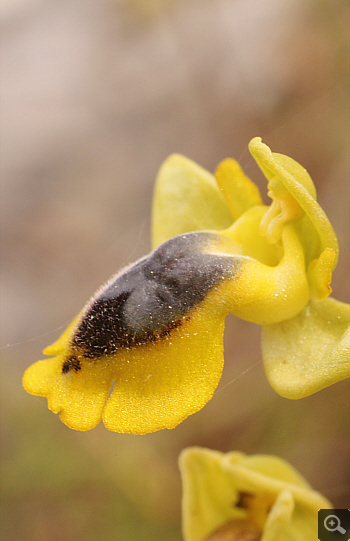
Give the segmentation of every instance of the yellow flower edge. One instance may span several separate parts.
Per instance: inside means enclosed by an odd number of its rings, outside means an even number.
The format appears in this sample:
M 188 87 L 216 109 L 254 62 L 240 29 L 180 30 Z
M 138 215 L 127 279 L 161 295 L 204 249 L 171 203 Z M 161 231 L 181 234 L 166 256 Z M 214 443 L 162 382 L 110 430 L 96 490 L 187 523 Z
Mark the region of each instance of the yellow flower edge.
M 317 513 L 320 508 L 332 508 L 331 503 L 319 493 L 313 490 L 298 472 L 284 460 L 278 457 L 266 455 L 257 455 L 247 456 L 239 452 L 223 453 L 193 446 L 182 451 L 179 462 L 183 486 L 182 517 L 184 541 L 204 541 L 226 524 L 244 521 L 260 531 L 262 541 L 298 541 L 302 539 L 317 541 Z

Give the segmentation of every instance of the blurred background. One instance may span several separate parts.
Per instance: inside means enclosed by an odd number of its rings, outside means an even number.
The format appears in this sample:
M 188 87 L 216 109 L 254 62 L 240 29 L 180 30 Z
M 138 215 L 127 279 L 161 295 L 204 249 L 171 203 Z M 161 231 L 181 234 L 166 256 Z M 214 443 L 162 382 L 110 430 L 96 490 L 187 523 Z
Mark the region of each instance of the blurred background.
M 2 520 L 3 538 L 9 541 L 96 541 L 181 541 L 181 487 L 176 458 L 185 446 L 199 445 L 221 450 L 276 454 L 290 461 L 311 484 L 331 500 L 335 507 L 347 507 L 350 498 L 349 477 L 350 392 L 346 381 L 297 402 L 282 399 L 268 386 L 261 362 L 259 328 L 229 316 L 225 336 L 225 370 L 218 390 L 209 405 L 173 430 L 143 436 L 117 435 L 100 426 L 86 434 L 72 431 L 47 409 L 46 400 L 25 394 L 20 382 L 25 367 L 42 357 L 42 348 L 53 342 L 94 291 L 119 268 L 150 251 L 150 214 L 153 183 L 161 162 L 172 152 L 183 153 L 211 171 L 224 157 L 235 157 L 266 194 L 266 184 L 246 149 L 250 138 L 259 135 L 275 151 L 292 156 L 307 168 L 315 182 L 319 199 L 334 226 L 340 240 L 340 261 L 334 276 L 334 296 L 349 302 L 349 125 L 348 73 L 349 59 L 349 2 L 336 0 L 68 0 L 2 0 L 1 104 L 2 258 L 1 307 Z

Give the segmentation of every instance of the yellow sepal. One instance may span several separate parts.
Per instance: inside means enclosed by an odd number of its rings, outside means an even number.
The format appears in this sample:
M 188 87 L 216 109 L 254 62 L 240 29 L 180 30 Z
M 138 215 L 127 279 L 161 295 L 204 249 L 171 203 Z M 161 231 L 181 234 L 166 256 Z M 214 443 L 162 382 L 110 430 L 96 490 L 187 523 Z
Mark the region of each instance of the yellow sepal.
M 231 225 L 234 220 L 231 212 L 215 180 L 214 176 L 188 158 L 174 153 L 164 162 L 159 171 L 156 181 L 152 212 L 152 247 L 156 247 L 173 236 L 193 231 L 204 230 L 218 230 L 225 229 Z
M 269 381 L 272 387 L 281 395 L 288 398 L 297 399 L 307 396 L 341 380 L 350 377 L 350 305 L 343 303 L 332 298 L 327 298 L 321 301 L 311 301 L 298 315 L 291 319 L 277 324 L 263 327 L 262 332 L 262 350 L 265 369 Z

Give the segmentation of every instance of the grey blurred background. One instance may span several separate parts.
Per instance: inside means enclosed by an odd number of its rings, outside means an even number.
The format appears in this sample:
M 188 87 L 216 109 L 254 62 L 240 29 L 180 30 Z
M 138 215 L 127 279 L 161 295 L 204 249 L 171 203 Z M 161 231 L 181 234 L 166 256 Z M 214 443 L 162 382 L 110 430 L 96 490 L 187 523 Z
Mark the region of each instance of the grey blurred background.
M 21 387 L 22 370 L 42 356 L 41 349 L 50 344 L 100 285 L 120 267 L 149 252 L 150 211 L 154 179 L 161 163 L 171 152 L 181 152 L 212 171 L 222 158 L 234 156 L 266 194 L 266 184 L 250 156 L 246 144 L 257 134 L 276 151 L 292 156 L 308 169 L 316 185 L 319 200 L 331 220 L 340 240 L 341 256 L 334 278 L 334 296 L 349 302 L 349 82 L 349 3 L 344 0 L 74 0 L 2 0 L 1 95 L 1 267 L 2 531 L 5 540 L 52 541 L 108 540 L 153 541 L 179 541 L 181 488 L 177 464 L 178 452 L 187 445 L 201 445 L 225 451 L 236 449 L 249 453 L 273 453 L 287 459 L 337 507 L 349 506 L 349 384 L 344 381 L 311 397 L 295 402 L 281 398 L 268 386 L 261 362 L 259 328 L 229 316 L 225 336 L 225 370 L 219 389 L 206 407 L 173 430 L 142 436 L 112 434 L 101 426 L 85 434 L 69 430 L 46 407 L 46 400 L 27 395 Z

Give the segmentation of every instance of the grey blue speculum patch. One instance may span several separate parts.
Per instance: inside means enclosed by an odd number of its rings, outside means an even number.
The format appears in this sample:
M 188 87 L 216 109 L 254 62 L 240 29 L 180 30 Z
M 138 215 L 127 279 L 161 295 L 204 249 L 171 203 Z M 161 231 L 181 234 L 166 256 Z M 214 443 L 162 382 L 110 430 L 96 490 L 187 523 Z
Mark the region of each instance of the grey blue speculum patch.
M 209 291 L 223 279 L 233 276 L 237 270 L 237 258 L 203 252 L 206 247 L 214 247 L 221 239 L 213 233 L 198 232 L 185 234 L 172 238 L 161 245 L 148 256 L 140 260 L 112 279 L 103 287 L 86 307 L 80 322 L 72 338 L 72 349 L 80 350 L 84 357 L 93 359 L 115 353 L 122 348 L 133 348 L 154 341 L 167 335 L 185 319 L 189 319 L 191 310 L 204 300 Z

